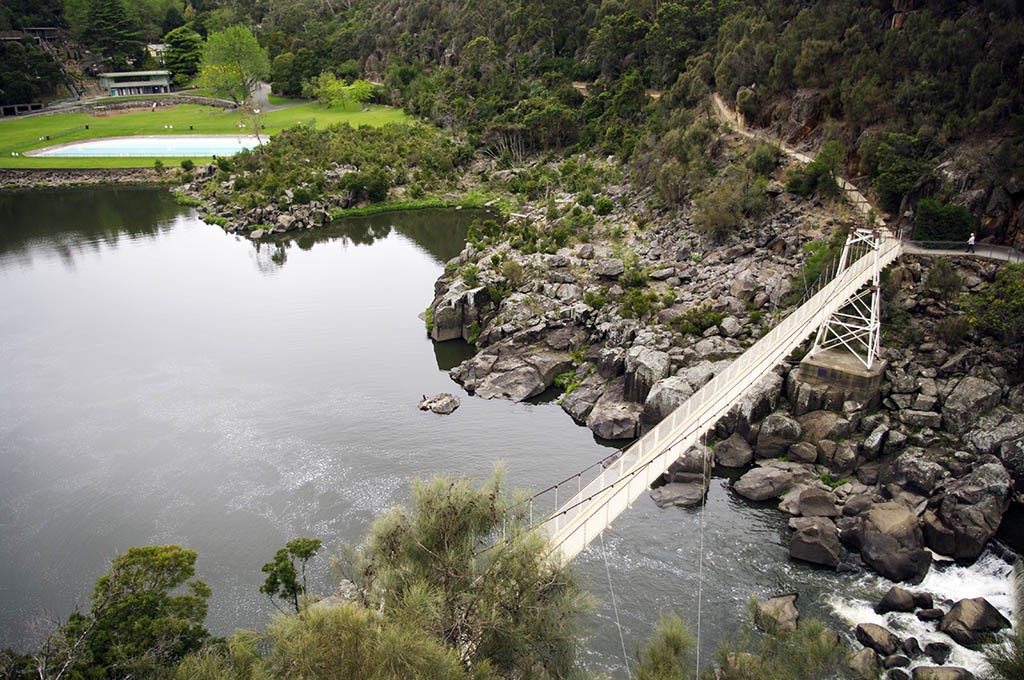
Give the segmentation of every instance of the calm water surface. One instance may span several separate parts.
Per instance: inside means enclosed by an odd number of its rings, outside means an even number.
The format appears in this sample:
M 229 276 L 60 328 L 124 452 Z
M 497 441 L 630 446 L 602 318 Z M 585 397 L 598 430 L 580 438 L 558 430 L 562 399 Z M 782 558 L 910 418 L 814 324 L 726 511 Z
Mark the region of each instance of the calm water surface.
M 471 213 L 464 211 L 403 213 L 360 220 L 274 245 L 257 246 L 204 223 L 161 190 L 102 189 L 0 195 L 0 558 L 0 645 L 28 649 L 86 596 L 111 557 L 133 545 L 176 542 L 199 552 L 198 573 L 213 589 L 208 625 L 217 635 L 264 624 L 272 607 L 260 593 L 261 567 L 286 540 L 301 535 L 321 537 L 329 553 L 361 538 L 375 515 L 406 499 L 409 480 L 433 473 L 487 476 L 498 459 L 504 461 L 511 484 L 538 490 L 609 453 L 553 403 L 523 404 L 467 398 L 445 371 L 468 354 L 461 343 L 431 344 L 419 319 L 445 261 L 461 250 Z M 656 508 L 645 496 L 576 562 L 598 605 L 586 628 L 589 666 L 620 677 L 624 668 L 618 618 L 630 659 L 663 610 L 675 609 L 693 622 L 700 607 L 704 661 L 741 616 L 748 597 L 800 590 L 803 613 L 830 616 L 857 604 L 834 599 L 836 591 L 866 597 L 885 591 L 880 578 L 842 577 L 788 561 L 784 518 L 769 506 L 751 505 L 732 494 L 724 477 L 714 480 L 704 516 L 703 562 L 699 511 Z M 463 397 L 462 407 L 448 418 L 417 411 L 420 397 L 447 390 Z M 330 589 L 326 560 L 320 561 L 318 589 Z

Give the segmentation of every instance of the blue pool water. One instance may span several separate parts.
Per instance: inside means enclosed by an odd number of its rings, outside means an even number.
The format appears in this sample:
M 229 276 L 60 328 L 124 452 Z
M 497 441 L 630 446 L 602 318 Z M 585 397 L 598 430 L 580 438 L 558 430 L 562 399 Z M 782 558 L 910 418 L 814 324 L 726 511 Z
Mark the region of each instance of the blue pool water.
M 164 135 L 162 136 L 142 136 L 100 139 L 48 147 L 30 152 L 25 155 L 58 157 L 139 156 L 193 156 L 232 155 L 244 149 L 251 149 L 259 143 L 254 135 Z

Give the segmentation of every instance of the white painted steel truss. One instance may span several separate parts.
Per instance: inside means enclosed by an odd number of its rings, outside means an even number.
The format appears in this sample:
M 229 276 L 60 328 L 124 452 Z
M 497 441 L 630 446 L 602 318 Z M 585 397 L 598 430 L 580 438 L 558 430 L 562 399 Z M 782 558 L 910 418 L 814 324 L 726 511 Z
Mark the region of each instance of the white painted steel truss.
M 809 355 L 813 355 L 822 350 L 844 347 L 854 355 L 869 370 L 880 354 L 880 293 L 879 286 L 881 267 L 879 256 L 882 238 L 878 229 L 857 228 L 850 231 L 841 255 L 836 276 L 840 276 L 846 268 L 852 253 L 871 255 L 873 261 L 872 276 L 867 286 L 850 298 L 847 305 L 833 313 L 827 322 L 819 328 Z

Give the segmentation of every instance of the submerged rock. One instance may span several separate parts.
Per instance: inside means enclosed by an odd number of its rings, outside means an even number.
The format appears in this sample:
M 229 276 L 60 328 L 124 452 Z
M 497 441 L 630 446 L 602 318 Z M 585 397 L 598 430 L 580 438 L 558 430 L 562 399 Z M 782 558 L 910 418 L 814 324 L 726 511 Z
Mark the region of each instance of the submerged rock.
M 423 400 L 419 404 L 419 409 L 424 411 L 428 410 L 434 413 L 442 415 L 446 415 L 450 414 L 460 406 L 460 400 L 452 394 L 446 393 L 442 393 L 429 397 L 424 396 Z

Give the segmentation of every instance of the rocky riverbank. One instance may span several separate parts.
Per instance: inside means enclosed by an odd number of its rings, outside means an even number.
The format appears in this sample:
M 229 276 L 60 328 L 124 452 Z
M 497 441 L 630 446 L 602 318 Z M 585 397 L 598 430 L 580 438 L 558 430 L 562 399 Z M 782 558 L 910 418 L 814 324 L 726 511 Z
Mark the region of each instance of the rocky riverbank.
M 666 474 L 652 494 L 659 505 L 699 505 L 708 487 L 703 471 L 711 464 L 748 470 L 735 482 L 736 493 L 755 501 L 776 501 L 791 517 L 790 556 L 842 572 L 871 569 L 894 581 L 920 582 L 936 553 L 968 562 L 977 558 L 999 527 L 1004 511 L 1024 493 L 1024 348 L 1002 344 L 971 329 L 950 289 L 976 295 L 1003 265 L 963 257 L 950 260 L 906 256 L 888 271 L 884 285 L 883 348 L 887 367 L 878 394 L 859 402 L 837 387 L 801 382 L 795 357 L 760 382 L 714 429 L 707 447 L 690 449 Z M 768 216 L 754 224 L 739 225 L 725 243 L 709 243 L 697 230 L 690 214 L 654 211 L 648 196 L 623 187 L 608 187 L 614 210 L 604 217 L 569 194 L 554 196 L 555 210 L 529 205 L 500 229 L 480 229 L 439 280 L 427 314 L 429 334 L 437 341 L 459 338 L 476 343 L 481 351 L 451 371 L 452 378 L 477 397 L 525 400 L 560 387 L 562 409 L 600 438 L 629 441 L 653 426 L 764 334 L 791 306 L 790 290 L 802 272 L 805 245 L 856 222 L 842 207 L 813 204 L 773 188 Z M 545 252 L 523 252 L 526 230 L 556 234 L 562 221 L 587 217 L 588 239 Z M 950 613 L 938 611 L 936 626 Z M 957 285 L 938 285 L 943 276 Z
M 56 169 L 0 168 L 0 189 L 9 190 L 17 190 L 82 186 L 101 184 L 121 184 L 130 185 L 167 183 L 171 178 L 168 174 L 160 175 L 152 168 L 102 168 Z

